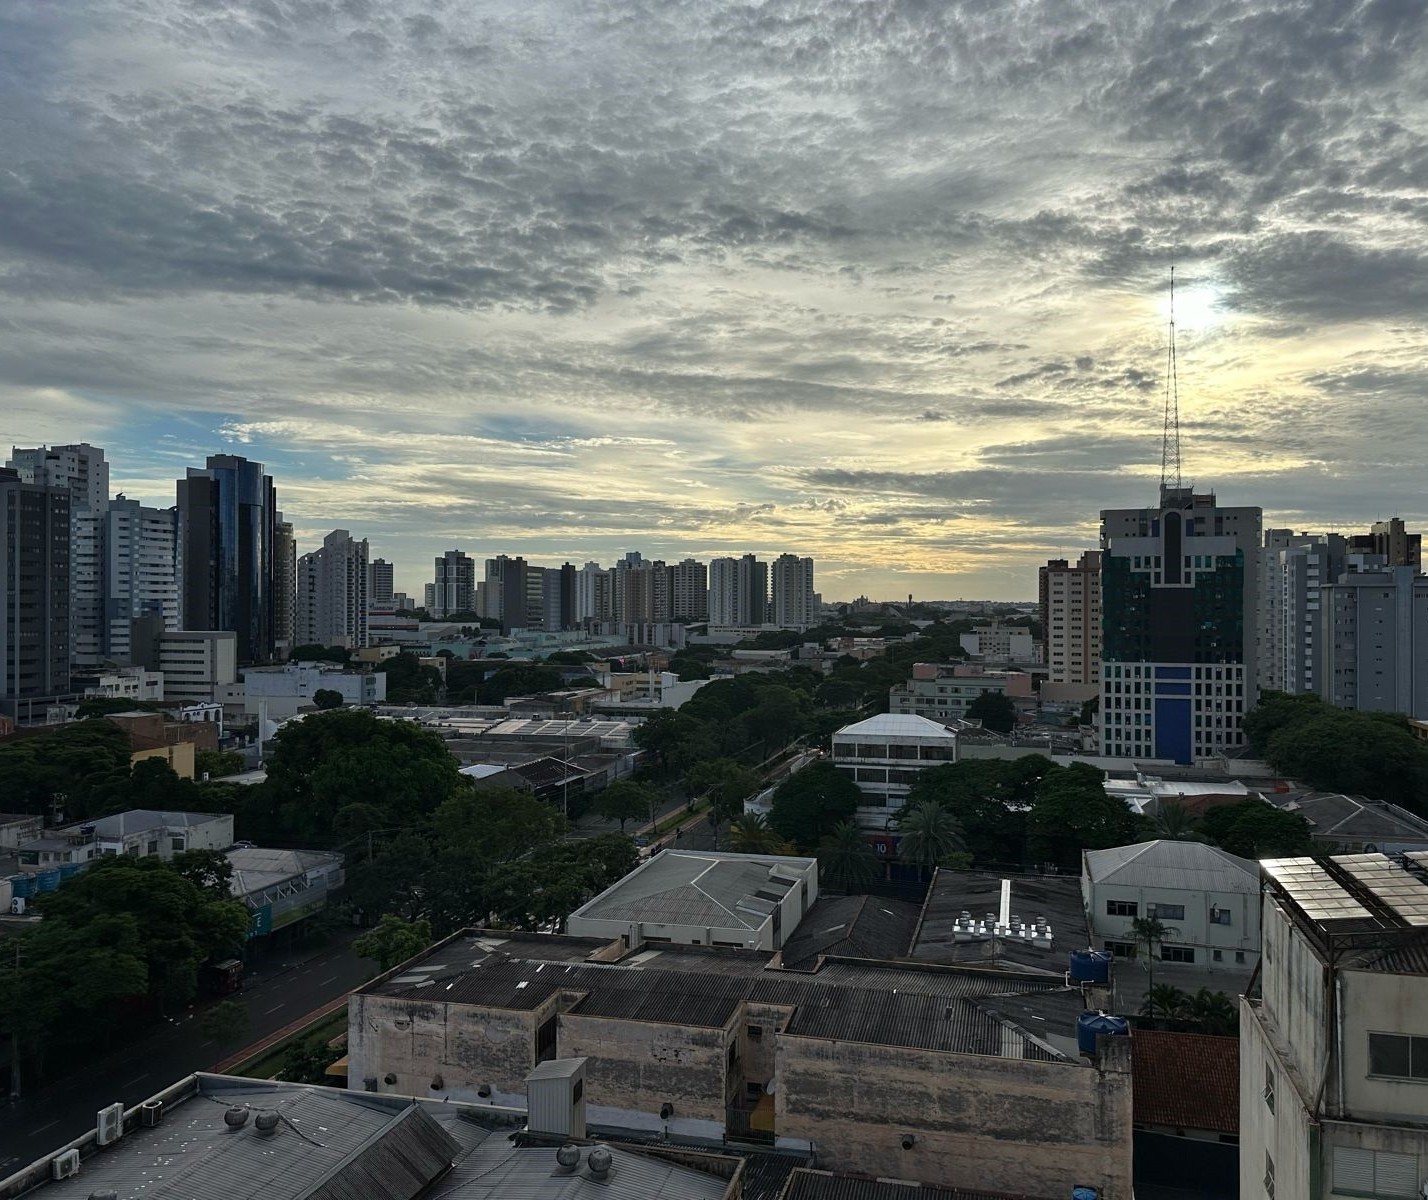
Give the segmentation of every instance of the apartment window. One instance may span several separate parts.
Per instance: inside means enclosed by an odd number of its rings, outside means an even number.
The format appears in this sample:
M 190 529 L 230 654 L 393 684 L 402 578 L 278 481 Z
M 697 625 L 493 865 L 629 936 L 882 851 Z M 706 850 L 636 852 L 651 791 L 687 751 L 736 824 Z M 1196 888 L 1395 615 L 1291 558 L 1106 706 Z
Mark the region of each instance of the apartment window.
M 184 837 L 172 837 L 170 840 L 171 850 L 176 853 L 185 851 Z
M 1246 963 L 1246 956 L 1244 951 L 1235 951 L 1235 962 L 1242 965 Z
M 1338 1193 L 1377 1197 L 1417 1197 L 1418 1157 L 1414 1155 L 1345 1147 L 1333 1147 L 1333 1190 Z
M 1231 910 L 1218 906 L 1212 905 L 1209 911 L 1209 917 L 1210 923 L 1220 925 L 1228 926 L 1232 924 L 1232 919 Z
M 1428 1080 L 1428 1037 L 1381 1033 L 1369 1033 L 1369 1075 L 1395 1078 Z
M 1172 946 L 1162 945 L 1160 957 L 1162 961 L 1167 962 L 1193 964 L 1195 960 L 1195 952 L 1192 947 Z
M 1263 1182 L 1266 1195 L 1272 1200 L 1275 1196 L 1275 1176 L 1274 1161 L 1267 1151 L 1265 1157 L 1265 1170 Z
M 1147 917 L 1165 920 L 1183 920 L 1185 913 L 1184 905 L 1166 904 L 1147 904 Z
M 1106 900 L 1106 915 L 1128 917 L 1134 918 L 1138 916 L 1138 902 L 1118 900 Z
M 1267 1107 L 1272 1114 L 1275 1110 L 1275 1076 L 1271 1065 L 1266 1061 L 1265 1066 L 1265 1081 L 1262 1096 Z

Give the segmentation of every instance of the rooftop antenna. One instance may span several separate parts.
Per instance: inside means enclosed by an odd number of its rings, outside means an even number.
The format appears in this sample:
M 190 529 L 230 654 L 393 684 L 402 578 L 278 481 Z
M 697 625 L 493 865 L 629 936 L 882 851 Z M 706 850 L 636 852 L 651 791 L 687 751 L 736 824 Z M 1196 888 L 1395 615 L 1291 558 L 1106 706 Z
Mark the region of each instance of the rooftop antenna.
M 1168 487 L 1179 493 L 1182 487 L 1176 349 L 1176 328 L 1174 310 L 1174 266 L 1172 261 L 1170 269 L 1168 346 L 1165 391 L 1161 475 L 1161 491 L 1163 497 Z

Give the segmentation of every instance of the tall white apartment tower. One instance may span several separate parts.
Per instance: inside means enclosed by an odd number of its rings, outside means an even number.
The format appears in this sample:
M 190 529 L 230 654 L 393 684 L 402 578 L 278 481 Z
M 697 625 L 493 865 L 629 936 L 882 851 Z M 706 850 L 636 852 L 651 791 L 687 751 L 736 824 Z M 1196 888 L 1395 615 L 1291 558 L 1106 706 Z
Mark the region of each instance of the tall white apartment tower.
M 599 562 L 589 561 L 575 572 L 574 625 L 589 621 L 606 621 L 613 617 L 612 580 L 611 573 L 600 566 Z
M 367 593 L 368 565 L 368 542 L 354 540 L 345 529 L 331 531 L 318 550 L 299 556 L 297 570 L 297 597 L 296 644 L 330 646 L 357 649 L 368 646 Z
M 1258 663 L 1260 688 L 1298 694 L 1318 691 L 1322 683 L 1325 642 L 1324 611 L 1321 589 L 1335 580 L 1345 570 L 1347 539 L 1337 534 L 1297 534 L 1287 529 L 1266 530 L 1261 575 Z
M 684 559 L 672 567 L 672 620 L 679 623 L 689 623 L 707 620 L 709 615 L 708 602 L 709 595 L 708 570 L 704 563 L 694 559 Z
M 1065 559 L 1051 560 L 1039 570 L 1039 593 L 1044 644 L 1044 660 L 1049 670 L 1048 680 L 1053 683 L 1090 686 L 1099 684 L 1101 657 L 1101 553 L 1087 550 L 1073 566 Z
M 174 631 L 180 628 L 178 576 L 176 562 L 177 530 L 177 510 L 151 508 L 121 496 L 109 502 L 105 512 L 101 536 L 103 551 L 104 611 L 102 648 L 104 659 L 131 666 L 134 661 L 131 633 L 133 619 L 158 616 L 163 631 Z
M 814 583 L 814 560 L 810 557 L 801 557 L 791 554 L 783 554 L 772 562 L 772 623 L 788 628 L 806 628 L 817 623 Z
M 370 561 L 367 588 L 369 605 L 375 608 L 387 608 L 392 605 L 394 592 L 394 568 L 392 563 L 382 558 L 375 558 Z
M 472 610 L 475 600 L 475 562 L 460 550 L 451 550 L 435 560 L 434 582 L 429 592 L 427 607 L 432 617 L 439 619 L 451 613 Z M 489 585 L 491 570 L 488 560 L 486 577 Z
M 730 556 L 711 560 L 708 570 L 708 601 L 707 608 L 709 623 L 715 626 L 731 626 L 739 624 L 739 561 Z
M 1381 566 L 1382 556 L 1349 556 L 1348 571 L 1320 589 L 1324 622 L 1323 663 L 1317 690 L 1320 696 L 1335 707 L 1365 711 L 1402 712 L 1415 719 L 1428 718 L 1428 579 L 1411 566 Z
M 89 668 L 103 662 L 104 620 L 103 548 L 102 537 L 105 511 L 109 498 L 109 468 L 103 449 L 84 443 L 57 446 L 26 448 L 13 447 L 8 465 L 18 472 L 21 482 L 63 489 L 70 496 L 70 603 L 69 612 L 71 664 Z

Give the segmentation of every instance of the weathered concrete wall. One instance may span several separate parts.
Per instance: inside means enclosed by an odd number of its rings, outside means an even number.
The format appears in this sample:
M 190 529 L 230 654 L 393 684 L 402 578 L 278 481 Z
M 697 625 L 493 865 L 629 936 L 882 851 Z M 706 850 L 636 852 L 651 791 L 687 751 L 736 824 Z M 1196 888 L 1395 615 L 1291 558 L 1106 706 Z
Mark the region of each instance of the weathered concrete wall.
M 1075 1185 L 1095 1186 L 1103 1200 L 1131 1200 L 1132 1102 L 1129 1047 L 1112 1044 L 1100 1069 L 1080 1065 L 941 1053 L 849 1042 L 835 1042 L 780 1034 L 778 1044 L 777 1128 L 779 1135 L 815 1142 L 819 1167 L 976 1189 L 1068 1196 Z M 904 1151 L 900 1142 L 906 1132 L 916 1132 L 916 1144 Z
M 739 1041 L 740 1075 L 744 1081 L 764 1084 L 773 1079 L 776 1071 L 777 1033 L 783 1028 L 793 1011 L 793 1007 L 748 1003 L 743 1006 L 742 1015 L 736 1023 L 735 1031 Z M 762 1032 L 758 1038 L 749 1036 L 749 1026 L 758 1027 Z
M 525 1078 L 535 1064 L 535 1035 L 541 1021 L 554 1012 L 555 1000 L 533 1012 L 494 1010 L 459 1004 L 418 1004 L 406 999 L 355 994 L 349 1004 L 349 1088 L 362 1089 L 366 1078 L 377 1079 L 377 1091 L 422 1096 L 433 1095 L 432 1082 L 440 1076 L 443 1092 L 474 1092 L 484 1083 L 503 1096 L 525 1096 Z M 395 1083 L 385 1082 L 388 1074 L 396 1075 Z
M 682 1027 L 670 1024 L 621 1020 L 567 1013 L 560 1017 L 557 1047 L 559 1058 L 586 1057 L 586 1094 L 588 1104 L 656 1114 L 664 1102 L 674 1104 L 677 1117 L 724 1122 L 727 1047 L 734 1035 L 733 1030 Z

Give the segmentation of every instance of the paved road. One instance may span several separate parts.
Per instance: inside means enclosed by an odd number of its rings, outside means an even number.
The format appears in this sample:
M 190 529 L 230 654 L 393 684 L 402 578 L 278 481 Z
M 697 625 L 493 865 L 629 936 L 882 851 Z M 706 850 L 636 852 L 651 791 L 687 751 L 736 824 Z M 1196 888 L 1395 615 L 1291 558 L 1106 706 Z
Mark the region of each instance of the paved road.
M 206 1039 L 199 1027 L 199 1010 L 193 1010 L 94 1063 L 89 1069 L 72 1074 L 22 1098 L 8 1107 L 0 1102 L 0 1179 L 93 1128 L 98 1109 L 120 1100 L 131 1107 L 193 1071 L 207 1070 L 233 1050 Z M 372 964 L 353 955 L 349 943 L 359 930 L 344 930 L 324 946 L 290 950 L 286 958 L 258 963 L 240 996 L 251 1017 L 248 1043 L 254 1043 L 351 990 L 371 976 Z

